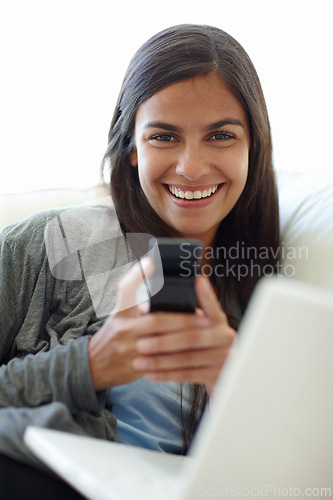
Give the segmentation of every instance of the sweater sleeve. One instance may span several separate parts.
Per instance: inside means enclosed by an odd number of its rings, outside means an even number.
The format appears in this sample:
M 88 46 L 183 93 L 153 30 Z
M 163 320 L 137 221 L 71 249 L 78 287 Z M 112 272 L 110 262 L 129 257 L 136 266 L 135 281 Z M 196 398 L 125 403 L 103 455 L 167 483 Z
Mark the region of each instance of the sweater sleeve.
M 83 411 L 90 412 L 98 412 L 105 404 L 106 391 L 97 392 L 93 388 L 88 357 L 89 323 L 91 313 L 88 306 L 91 301 L 82 284 L 76 285 L 72 283 L 71 287 L 75 289 L 75 299 L 79 301 L 80 311 L 75 318 L 59 317 L 59 311 L 52 305 L 54 300 L 55 280 L 50 272 L 44 244 L 44 229 L 46 221 L 55 214 L 47 214 L 7 229 L 1 236 L 0 257 L 0 364 L 0 407 L 35 407 L 56 401 L 64 403 L 73 414 Z M 67 288 L 61 284 L 64 288 L 58 289 L 58 294 L 69 295 Z M 55 323 L 60 324 L 66 330 L 64 334 L 57 329 Z M 72 333 L 68 328 L 68 324 L 73 324 Z M 72 310 L 70 300 L 67 307 Z
M 9 356 L 17 328 L 18 319 L 16 315 L 17 306 L 16 305 L 17 300 L 14 279 L 14 271 L 12 257 L 2 232 L 0 243 L 0 363 L 3 363 Z
M 13 359 L 6 365 L 0 366 L 0 407 L 35 407 L 56 401 L 64 403 L 73 414 L 83 411 L 98 413 L 105 405 L 106 391 L 95 392 L 92 381 L 89 364 L 87 346 L 90 338 L 86 336 L 76 340 L 72 340 L 64 346 L 57 346 L 47 352 L 41 352 L 35 355 L 31 354 L 22 359 Z
M 42 334 L 46 319 L 48 306 L 51 302 L 53 285 L 53 280 L 48 270 L 43 234 L 43 229 L 47 219 L 44 216 L 40 216 L 6 228 L 0 235 L 0 364 L 5 363 L 15 356 L 23 356 L 30 352 L 35 353 L 48 347 L 46 336 Z M 20 342 L 24 336 L 25 343 Z

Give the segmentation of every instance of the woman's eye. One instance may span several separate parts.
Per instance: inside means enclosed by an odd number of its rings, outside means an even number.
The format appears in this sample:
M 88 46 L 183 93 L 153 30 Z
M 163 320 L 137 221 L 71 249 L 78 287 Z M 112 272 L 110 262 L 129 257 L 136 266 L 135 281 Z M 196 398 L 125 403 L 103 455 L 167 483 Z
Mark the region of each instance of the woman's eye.
M 232 139 L 234 139 L 234 136 L 226 132 L 220 131 L 222 132 L 217 132 L 210 136 L 210 140 L 217 141 L 224 141 Z
M 156 135 L 152 137 L 151 136 L 151 140 L 162 142 L 171 142 L 175 141 L 175 139 L 172 135 L 168 134 L 158 134 L 160 135 Z

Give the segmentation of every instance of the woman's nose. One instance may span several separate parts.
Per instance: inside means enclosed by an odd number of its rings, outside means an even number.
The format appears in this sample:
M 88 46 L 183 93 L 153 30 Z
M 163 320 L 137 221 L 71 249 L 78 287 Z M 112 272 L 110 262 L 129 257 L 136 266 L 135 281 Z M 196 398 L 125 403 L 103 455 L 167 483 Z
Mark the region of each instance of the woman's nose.
M 205 175 L 209 172 L 209 166 L 208 161 L 200 147 L 200 146 L 191 144 L 184 147 L 177 160 L 176 171 L 177 175 L 183 176 L 190 180 L 194 181 Z

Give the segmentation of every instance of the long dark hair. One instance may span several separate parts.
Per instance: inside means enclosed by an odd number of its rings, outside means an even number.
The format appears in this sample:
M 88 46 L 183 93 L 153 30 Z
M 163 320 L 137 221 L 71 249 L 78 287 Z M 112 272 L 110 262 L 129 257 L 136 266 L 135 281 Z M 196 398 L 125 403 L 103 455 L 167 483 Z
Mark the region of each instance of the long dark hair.
M 166 29 L 150 38 L 137 52 L 130 63 L 122 85 L 109 132 L 109 144 L 103 161 L 111 166 L 111 193 L 123 232 L 141 232 L 161 236 L 171 235 L 171 229 L 153 210 L 141 188 L 136 169 L 131 165 L 130 155 L 133 150 L 133 140 L 135 116 L 140 105 L 157 92 L 178 81 L 213 72 L 221 78 L 238 100 L 247 114 L 250 132 L 249 164 L 247 181 L 242 194 L 235 206 L 220 224 L 215 241 L 215 247 L 238 248 L 237 265 L 248 270 L 246 276 L 235 271 L 222 278 L 215 277 L 215 283 L 218 289 L 222 306 L 228 315 L 231 325 L 236 328 L 240 317 L 244 311 L 257 280 L 267 267 L 273 270 L 276 265 L 279 236 L 278 198 L 272 161 L 272 146 L 269 120 L 265 101 L 257 73 L 247 53 L 235 39 L 218 28 L 204 25 L 180 25 Z M 201 397 L 202 388 L 197 387 L 194 394 L 195 404 L 204 407 L 205 397 Z M 216 259 L 225 263 L 230 255 Z M 189 442 L 192 432 L 184 431 Z M 266 249 L 264 258 L 262 249 Z M 245 252 L 250 247 L 252 252 Z

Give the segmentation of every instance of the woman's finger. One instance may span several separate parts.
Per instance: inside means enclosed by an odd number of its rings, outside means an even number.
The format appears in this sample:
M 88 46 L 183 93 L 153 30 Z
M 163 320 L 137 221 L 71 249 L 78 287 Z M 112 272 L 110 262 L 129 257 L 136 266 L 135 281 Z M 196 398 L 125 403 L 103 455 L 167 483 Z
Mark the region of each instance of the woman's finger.
M 180 383 L 185 381 L 188 383 L 200 384 L 204 384 L 208 390 L 208 394 L 211 394 L 211 389 L 214 385 L 219 374 L 220 370 L 218 367 L 206 366 L 204 367 L 200 367 L 195 369 L 191 368 L 187 369 L 182 369 L 171 371 L 165 371 L 147 372 L 143 375 L 146 379 L 151 381 L 166 382 L 178 382 Z
M 207 277 L 199 275 L 195 282 L 195 289 L 197 297 L 200 307 L 204 312 L 206 316 L 210 318 L 214 322 L 221 322 L 222 319 L 225 324 L 228 324 L 227 317 L 221 308 L 218 300 L 214 290 L 212 286 Z
M 139 338 L 136 343 L 137 352 L 144 354 L 155 354 L 163 352 L 168 353 L 193 349 L 205 349 L 213 346 L 220 347 L 220 346 L 227 347 L 231 345 L 234 339 L 235 333 L 231 327 L 227 326 L 222 326 L 218 328 L 205 327 L 199 327 L 193 324 L 191 329 L 190 324 L 188 329 L 184 330 L 167 331 L 165 334 L 161 333 L 157 335 L 144 336 Z
M 219 368 L 229 352 L 229 348 L 206 348 L 208 349 L 186 351 L 170 354 L 164 354 L 149 356 L 142 356 L 136 357 L 133 361 L 134 368 L 145 372 L 170 371 L 193 368 L 196 370 L 200 367 L 204 367 L 215 366 Z
M 145 287 L 145 279 L 151 276 L 154 270 L 154 262 L 148 257 L 144 257 L 138 262 L 119 280 L 118 287 L 117 301 L 113 314 L 130 309 L 139 305 L 143 298 L 138 297 L 138 290 L 140 286 L 144 291 Z M 148 294 L 146 298 L 148 299 Z

